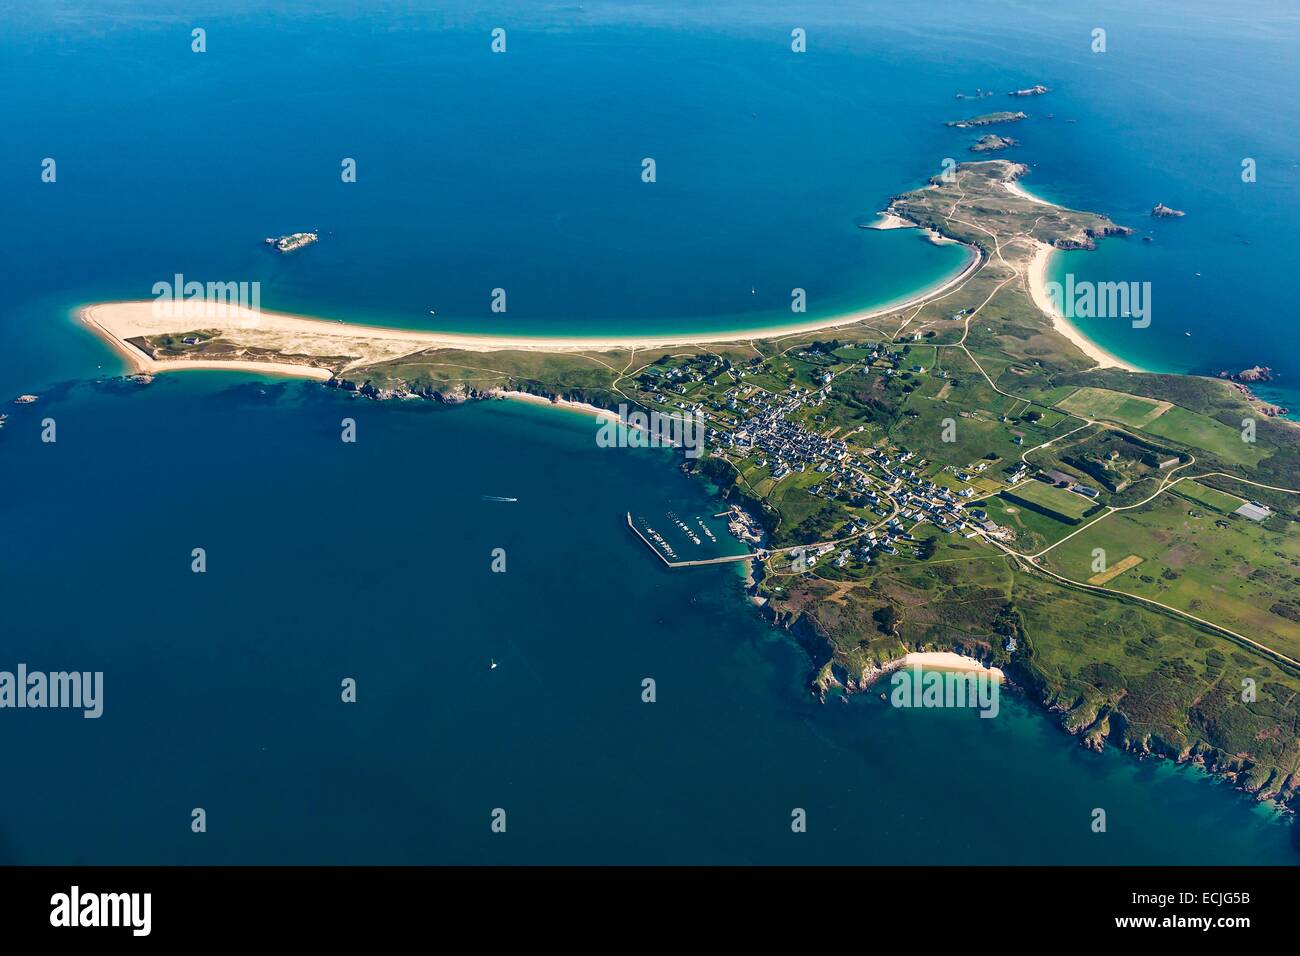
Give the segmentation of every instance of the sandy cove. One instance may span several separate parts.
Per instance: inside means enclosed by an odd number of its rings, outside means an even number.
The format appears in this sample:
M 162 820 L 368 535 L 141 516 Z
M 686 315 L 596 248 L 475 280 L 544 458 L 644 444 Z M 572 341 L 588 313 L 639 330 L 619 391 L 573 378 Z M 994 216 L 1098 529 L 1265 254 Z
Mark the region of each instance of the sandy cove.
M 1015 180 L 1011 180 L 1003 183 L 1005 189 L 1009 192 L 1019 197 L 1040 205 L 1051 206 L 1056 205 L 1030 193 L 1026 190 Z
M 1092 342 L 1072 323 L 1057 308 L 1047 290 L 1047 268 L 1054 248 L 1046 243 L 1036 242 L 1035 253 L 1028 267 L 1027 278 L 1032 299 L 1039 310 L 1050 317 L 1055 330 L 1070 341 L 1101 368 L 1118 368 L 1139 373 L 1143 370 L 1121 359 Z M 1009 187 L 1016 186 L 1010 182 Z
M 949 651 L 932 651 L 930 652 L 910 652 L 903 658 L 902 666 L 908 668 L 917 665 L 924 669 L 964 672 L 987 673 L 994 679 L 1000 681 L 1006 676 L 1000 668 L 987 666 L 977 659 Z
M 241 307 L 228 307 L 221 317 L 161 315 L 153 300 L 91 304 L 79 310 L 80 319 L 141 371 L 158 372 L 189 368 L 242 368 L 329 379 L 327 369 L 304 364 L 209 360 L 155 360 L 128 342 L 131 338 L 217 328 L 237 335 L 249 345 L 263 344 L 282 354 L 301 354 L 309 356 L 363 355 L 349 367 L 394 359 L 428 349 L 442 348 L 481 352 L 508 350 L 565 352 L 602 351 L 732 343 L 802 334 L 847 326 L 917 306 L 946 293 L 970 277 L 984 260 L 974 250 L 960 273 L 905 300 L 875 308 L 789 325 L 759 329 L 638 336 L 554 337 L 453 333 L 389 328 L 270 312 L 257 312 Z
M 561 398 L 553 399 L 527 392 L 508 390 L 502 390 L 495 393 L 502 398 L 526 402 L 580 413 L 586 415 L 594 415 L 598 421 L 608 420 L 617 422 L 621 420 L 618 413 L 609 409 L 605 409 L 586 403 L 576 402 Z
M 1046 289 L 1046 275 L 1051 256 L 1055 249 L 1046 243 L 1036 242 L 1034 255 L 1028 267 L 1027 276 L 1031 297 L 1034 303 L 1041 311 L 1052 319 L 1054 329 L 1070 341 L 1101 368 L 1118 368 L 1138 372 L 1143 370 L 1121 359 L 1092 342 L 1057 309 Z M 1040 205 L 1049 206 L 1055 205 L 1027 191 L 1016 180 L 1003 183 L 1007 191 L 1021 198 Z

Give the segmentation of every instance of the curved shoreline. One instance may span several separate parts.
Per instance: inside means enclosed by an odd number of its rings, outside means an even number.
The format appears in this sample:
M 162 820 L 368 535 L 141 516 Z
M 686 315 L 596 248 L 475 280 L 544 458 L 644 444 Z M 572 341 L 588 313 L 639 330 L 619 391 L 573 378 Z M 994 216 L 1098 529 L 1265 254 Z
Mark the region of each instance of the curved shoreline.
M 452 349 L 479 352 L 508 351 L 575 352 L 648 349 L 745 343 L 838 329 L 921 306 L 952 291 L 974 275 L 987 260 L 980 248 L 961 242 L 969 255 L 962 269 L 944 280 L 898 301 L 803 322 L 752 329 L 629 335 L 582 336 L 460 333 L 355 324 L 343 320 L 227 307 L 221 317 L 169 317 L 153 315 L 153 300 L 95 303 L 74 310 L 81 320 L 138 371 L 154 373 L 188 369 L 227 369 L 328 380 L 340 371 L 431 349 Z M 318 364 L 248 359 L 154 359 L 127 341 L 137 337 L 223 326 L 311 341 L 314 348 L 302 350 L 303 357 L 353 354 L 359 341 L 369 344 L 360 358 L 338 369 Z M 1034 305 L 1051 320 L 1054 329 L 1102 369 L 1117 368 L 1135 372 L 1147 371 L 1098 345 L 1058 310 L 1047 292 L 1047 272 L 1054 247 L 1038 241 L 1026 271 L 1027 290 Z M 885 211 L 869 229 L 921 228 L 918 223 Z M 1006 191 L 1036 204 L 1055 207 L 1053 203 L 1033 195 L 1014 180 L 1003 183 Z M 332 352 L 330 342 L 339 344 Z
M 1099 368 L 1117 368 L 1134 372 L 1142 372 L 1146 370 L 1122 359 L 1093 342 L 1057 308 L 1047 291 L 1047 271 L 1052 254 L 1058 250 L 1048 244 L 1039 242 L 1036 247 L 1034 256 L 1028 267 L 1027 276 L 1031 298 L 1038 309 L 1050 318 L 1054 329 L 1095 362 Z
M 365 325 L 283 313 L 254 311 L 230 306 L 220 318 L 155 316 L 153 300 L 95 303 L 74 310 L 82 322 L 140 371 L 159 372 L 190 368 L 235 368 L 329 379 L 330 371 L 319 366 L 291 363 L 264 363 L 253 360 L 220 360 L 154 359 L 127 341 L 132 338 L 234 324 L 248 330 L 313 337 L 321 340 L 364 339 L 413 352 L 440 347 L 480 352 L 511 350 L 558 352 L 601 351 L 731 343 L 778 338 L 843 327 L 919 306 L 947 293 L 971 277 L 985 261 L 982 252 L 968 245 L 969 259 L 957 273 L 901 301 L 799 323 L 762 328 L 690 333 L 664 333 L 655 335 L 555 336 L 495 335 L 414 330 Z
M 1047 293 L 1047 273 L 1052 253 L 1059 251 L 1047 244 L 1039 242 L 1036 247 L 1035 254 L 1028 267 L 1027 277 L 1031 299 L 1038 308 L 1051 319 L 1054 329 L 1095 362 L 1099 368 L 1118 368 L 1135 372 L 1147 371 L 1107 351 L 1089 338 L 1061 312 L 1056 307 Z M 1004 188 L 1009 192 L 1032 203 L 1053 207 L 1058 205 L 1029 192 L 1016 180 L 1004 182 Z
M 1005 678 L 1005 674 L 1000 668 L 987 665 L 973 657 L 952 651 L 913 651 L 906 654 L 901 660 L 903 667 L 918 666 L 924 669 L 974 673 L 985 673 L 999 682 Z

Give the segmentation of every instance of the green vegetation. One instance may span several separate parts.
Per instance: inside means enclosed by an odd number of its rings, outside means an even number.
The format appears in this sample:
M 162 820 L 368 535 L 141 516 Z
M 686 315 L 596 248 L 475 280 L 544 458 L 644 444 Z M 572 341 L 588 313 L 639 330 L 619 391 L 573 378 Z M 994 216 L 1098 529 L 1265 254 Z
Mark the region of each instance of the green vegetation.
M 1058 407 L 1085 418 L 1110 420 L 1139 430 L 1171 407 L 1168 402 L 1159 402 L 1105 389 L 1086 387 L 1075 391 L 1067 397 L 1057 402 Z
M 1017 569 L 985 545 L 962 542 L 963 551 L 945 547 L 933 560 L 881 567 L 852 589 L 815 578 L 790 579 L 782 607 L 798 613 L 795 631 L 819 665 L 818 684 L 824 691 L 837 683 L 853 691 L 869 685 L 873 673 L 911 648 L 931 646 L 954 648 L 1000 667 L 1039 699 L 1061 713 L 1063 726 L 1095 748 L 1108 739 L 1127 749 L 1202 761 L 1211 769 L 1234 773 L 1245 788 L 1263 795 L 1278 795 L 1300 757 L 1295 711 L 1300 694 L 1300 676 L 1192 624 L 1141 605 L 1060 586 Z M 1241 700 L 1244 679 L 1255 682 L 1256 700 Z
M 1238 464 L 1254 464 L 1262 454 L 1257 445 L 1242 440 L 1241 432 L 1207 416 L 1170 403 L 1099 388 L 1084 387 L 1057 403 L 1057 407 L 1084 417 L 1112 421 L 1194 449 L 1203 449 L 1227 462 Z
M 1197 493 L 1195 484 L 1182 482 L 1178 494 L 1169 493 L 1144 507 L 1116 513 L 1094 523 L 1047 554 L 1047 564 L 1063 575 L 1082 582 L 1094 577 L 1094 549 L 1103 549 L 1108 565 L 1134 554 L 1143 562 L 1105 582 L 1105 586 L 1174 606 L 1243 634 L 1294 659 L 1300 657 L 1300 525 L 1288 521 L 1280 533 L 1238 516 L 1228 517 L 1183 499 L 1183 492 Z
M 1075 493 L 1037 480 L 1029 480 L 1002 492 L 1002 496 L 1011 502 L 1038 510 L 1054 518 L 1073 524 L 1080 523 L 1086 512 L 1096 506 L 1094 502 Z
M 1193 449 L 1202 449 L 1229 463 L 1247 465 L 1256 463 L 1263 453 L 1257 444 L 1243 441 L 1240 429 L 1234 429 L 1218 421 L 1177 406 L 1173 406 L 1144 428 L 1148 433 L 1174 441 Z
M 979 507 L 987 511 L 989 519 L 1013 532 L 1014 538 L 1009 544 L 1017 552 L 1029 554 L 1036 553 L 1060 540 L 1066 535 L 1077 529 L 1077 525 L 1055 518 L 1039 510 L 1014 503 L 999 495 L 979 503 Z
M 1245 499 L 1203 485 L 1193 480 L 1182 480 L 1171 486 L 1172 492 L 1213 509 L 1223 514 L 1230 514 L 1244 503 Z

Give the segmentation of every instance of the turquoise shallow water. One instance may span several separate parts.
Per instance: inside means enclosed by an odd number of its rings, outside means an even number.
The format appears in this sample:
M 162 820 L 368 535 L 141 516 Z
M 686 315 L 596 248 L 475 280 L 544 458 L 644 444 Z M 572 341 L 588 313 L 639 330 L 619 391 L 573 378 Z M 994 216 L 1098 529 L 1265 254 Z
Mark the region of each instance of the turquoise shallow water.
M 1168 84 L 1160 58 L 1117 55 L 1172 31 L 1158 15 L 1101 7 L 1115 39 L 1114 73 L 1079 50 L 1092 17 L 1013 4 L 963 6 L 924 26 L 899 5 L 801 8 L 817 56 L 790 59 L 788 6 L 754 4 L 683 15 L 659 5 L 586 4 L 582 12 L 509 9 L 510 53 L 495 60 L 483 51 L 494 17 L 420 4 L 379 14 L 230 11 L 208 19 L 209 59 L 188 53 L 189 18 L 168 5 L 102 4 L 6 14 L 0 37 L 0 198 L 17 227 L 0 232 L 8 298 L 0 305 L 0 394 L 41 393 L 0 432 L 5 469 L 0 584 L 7 624 L 0 665 L 104 670 L 105 716 L 3 711 L 0 744 L 23 781 L 0 796 L 2 862 L 1295 862 L 1282 824 L 1228 789 L 1192 772 L 1081 751 L 1038 710 L 1007 701 L 1000 717 L 888 708 L 872 697 L 820 706 L 807 693 L 805 656 L 750 610 L 734 567 L 669 573 L 625 529 L 624 513 L 710 515 L 716 503 L 660 452 L 598 449 L 581 415 L 498 403 L 457 409 L 368 403 L 312 385 L 223 373 L 163 377 L 145 390 L 98 380 L 121 369 L 69 316 L 78 302 L 140 295 L 170 275 L 262 281 L 265 307 L 396 323 L 482 331 L 629 331 L 787 322 L 789 287 L 808 287 L 813 313 L 859 307 L 903 295 L 955 268 L 958 251 L 855 227 L 891 194 L 921 183 L 967 140 L 945 127 L 958 89 L 1053 84 L 1058 125 L 1024 125 L 1030 189 L 1128 221 L 1158 198 L 1192 212 L 1150 245 L 1107 242 L 1087 267 L 1160 279 L 1180 241 L 1218 241 L 1196 199 L 1230 201 L 1198 179 L 1211 165 L 1179 165 L 1186 191 L 1169 191 L 1165 142 L 1246 134 L 1223 108 L 1235 80 L 1192 56 L 1187 97 L 1119 97 L 1125 83 Z M 1208 18 L 1195 6 L 1169 43 L 1287 43 L 1291 22 Z M 1292 330 L 1276 322 L 1280 283 L 1251 282 L 1256 307 L 1233 317 L 1243 356 L 1276 343 L 1283 367 Z M 306 225 L 334 232 L 317 246 L 281 259 L 261 248 L 261 236 Z M 1264 57 L 1243 68 L 1259 108 L 1290 109 L 1268 79 Z M 1249 268 L 1285 276 L 1287 242 L 1253 242 Z M 1142 111 L 1168 118 L 1197 107 L 1183 127 L 1137 137 Z M 1284 239 L 1294 227 L 1253 198 L 1252 216 Z M 660 181 L 648 188 L 634 176 L 644 154 L 658 157 Z M 1273 126 L 1251 124 L 1274 158 L 1288 155 Z M 486 314 L 487 290 L 508 287 L 507 315 Z M 338 157 L 358 157 L 359 183 L 338 183 Z M 43 156 L 59 157 L 58 184 L 36 181 Z M 193 806 L 209 810 L 209 834 L 188 832 Z M 358 704 L 337 701 L 342 677 L 357 677 Z M 507 836 L 488 833 L 489 812 L 508 809 Z M 809 833 L 789 833 L 791 808 L 808 809 Z M 337 440 L 342 417 L 358 419 L 357 445 Z M 36 440 L 43 416 L 58 420 L 56 445 Z M 208 548 L 208 574 L 188 572 L 194 546 Z M 1110 832 L 1090 833 L 1091 808 L 1107 808 Z M 493 547 L 507 548 L 509 572 L 488 571 Z M 658 703 L 639 701 L 645 676 L 658 680 Z

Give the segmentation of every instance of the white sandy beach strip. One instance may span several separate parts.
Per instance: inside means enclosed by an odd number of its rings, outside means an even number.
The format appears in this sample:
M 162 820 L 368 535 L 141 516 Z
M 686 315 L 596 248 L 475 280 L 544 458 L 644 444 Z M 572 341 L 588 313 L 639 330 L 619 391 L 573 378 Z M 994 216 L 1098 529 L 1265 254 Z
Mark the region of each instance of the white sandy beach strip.
M 1005 676 L 1001 669 L 988 666 L 973 658 L 948 651 L 933 651 L 929 652 L 909 652 L 904 659 L 904 667 L 910 667 L 917 665 L 925 669 L 967 672 L 985 672 L 997 680 L 1002 680 Z
M 161 316 L 152 300 L 92 304 L 80 310 L 82 320 L 142 370 L 159 371 L 200 366 L 189 360 L 154 360 L 129 344 L 128 339 L 215 328 L 246 343 L 260 343 L 284 354 L 349 355 L 362 348 L 367 364 L 428 349 L 443 348 L 483 352 L 506 350 L 568 352 L 663 348 L 677 346 L 729 343 L 775 338 L 850 325 L 915 306 L 942 295 L 971 276 L 983 260 L 974 250 L 961 272 L 898 303 L 788 325 L 765 328 L 673 333 L 636 336 L 532 336 L 513 334 L 473 334 L 388 328 L 232 307 L 220 318 Z M 284 365 L 291 369 L 304 369 L 299 374 L 309 375 L 308 366 Z M 216 362 L 222 367 L 238 367 L 237 362 Z
M 1003 183 L 1006 190 L 1019 197 L 1040 205 L 1050 206 L 1054 206 L 1054 204 L 1030 193 L 1026 190 L 1017 182 L 1013 180 Z
M 1123 360 L 1092 342 L 1068 319 L 1061 313 L 1047 291 L 1047 268 L 1054 248 L 1048 244 L 1039 242 L 1027 273 L 1031 296 L 1036 306 L 1051 319 L 1055 330 L 1070 341 L 1101 368 L 1117 368 L 1133 371 L 1143 371 L 1136 366 Z
M 878 219 L 866 228 L 874 230 L 885 230 L 919 228 L 917 224 L 887 211 L 883 211 L 878 214 Z
M 563 399 L 557 399 L 553 400 L 546 397 L 521 391 L 507 390 L 502 390 L 496 393 L 503 398 L 563 409 L 588 415 L 595 415 L 597 419 L 619 421 L 618 413 L 586 403 L 575 402 Z

